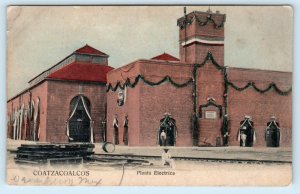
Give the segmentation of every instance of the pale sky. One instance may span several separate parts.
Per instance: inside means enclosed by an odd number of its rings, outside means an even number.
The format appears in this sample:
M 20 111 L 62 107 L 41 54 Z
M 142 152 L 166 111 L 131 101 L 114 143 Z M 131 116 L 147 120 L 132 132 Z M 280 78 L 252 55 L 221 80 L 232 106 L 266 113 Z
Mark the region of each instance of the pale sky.
M 72 6 L 65 7 L 61 6 L 45 6 L 41 7 L 35 6 L 21 7 L 7 7 L 7 40 L 8 44 L 7 69 L 7 97 L 9 98 L 28 87 L 28 81 L 38 74 L 52 66 L 77 49 L 87 44 L 110 55 L 108 64 L 114 68 L 119 67 L 138 59 L 149 59 L 164 52 L 179 57 L 178 27 L 176 23 L 178 18 L 183 16 L 183 6 L 145 7 L 122 7 Z M 285 71 L 292 71 L 293 27 L 293 12 L 290 7 L 244 6 L 211 6 L 212 11 L 219 11 L 226 14 L 225 31 L 225 66 Z M 206 11 L 208 6 L 187 7 L 187 13 L 195 10 Z

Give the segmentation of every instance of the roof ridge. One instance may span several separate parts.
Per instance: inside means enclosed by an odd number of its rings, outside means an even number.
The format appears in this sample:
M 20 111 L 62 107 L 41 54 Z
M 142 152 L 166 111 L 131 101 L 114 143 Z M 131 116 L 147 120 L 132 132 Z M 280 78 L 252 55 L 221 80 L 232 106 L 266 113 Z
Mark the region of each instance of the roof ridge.
M 74 51 L 74 53 L 83 54 L 90 54 L 104 56 L 108 56 L 107 54 L 87 44 L 86 45 Z
M 153 60 L 158 60 L 173 61 L 181 61 L 176 57 L 175 57 L 168 53 L 165 52 L 152 58 L 150 59 Z

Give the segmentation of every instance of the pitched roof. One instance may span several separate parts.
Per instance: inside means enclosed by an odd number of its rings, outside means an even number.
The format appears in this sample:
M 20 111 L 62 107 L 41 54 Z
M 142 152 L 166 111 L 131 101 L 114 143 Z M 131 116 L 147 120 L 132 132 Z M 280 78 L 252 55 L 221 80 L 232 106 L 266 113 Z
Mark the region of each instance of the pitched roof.
M 106 75 L 109 71 L 113 69 L 112 67 L 105 65 L 94 64 L 82 62 L 74 62 L 54 72 L 47 76 L 47 78 L 63 80 L 76 81 L 82 81 L 99 82 L 106 83 Z
M 77 49 L 74 53 L 83 54 L 88 54 L 97 55 L 104 56 L 108 56 L 107 54 L 96 49 L 86 44 L 86 45 L 81 48 Z
M 153 60 L 158 60 L 173 61 L 181 61 L 179 59 L 167 53 L 164 53 L 155 57 L 151 58 Z

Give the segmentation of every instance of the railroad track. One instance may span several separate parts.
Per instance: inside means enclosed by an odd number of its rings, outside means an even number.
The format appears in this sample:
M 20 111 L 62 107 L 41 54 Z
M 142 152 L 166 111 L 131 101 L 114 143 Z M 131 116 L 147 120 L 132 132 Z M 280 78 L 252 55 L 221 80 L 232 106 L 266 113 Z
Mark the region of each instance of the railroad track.
M 268 160 L 248 159 L 240 159 L 220 158 L 208 158 L 190 157 L 186 157 L 174 156 L 176 157 L 171 157 L 175 160 L 184 161 L 182 160 L 191 161 L 196 161 L 211 162 L 230 163 L 254 163 L 258 164 L 269 163 L 275 163 L 279 164 L 292 163 L 292 161 L 282 161 Z M 102 158 L 109 158 L 113 160 L 118 159 L 131 159 L 150 160 L 159 160 L 162 158 L 159 156 L 139 155 L 125 154 L 113 154 L 109 153 L 111 154 L 93 154 L 93 156 L 96 156 Z

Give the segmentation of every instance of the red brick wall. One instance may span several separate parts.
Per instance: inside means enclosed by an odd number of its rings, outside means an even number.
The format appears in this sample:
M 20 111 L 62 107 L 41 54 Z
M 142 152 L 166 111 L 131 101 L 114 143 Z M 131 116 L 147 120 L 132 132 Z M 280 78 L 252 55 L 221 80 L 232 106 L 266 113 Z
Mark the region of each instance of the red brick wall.
M 219 70 L 214 67 L 211 63 L 207 63 L 204 67 L 200 68 L 198 68 L 197 73 L 197 92 L 198 90 L 197 99 L 198 102 L 197 107 L 198 107 L 203 104 L 207 104 L 207 97 L 211 97 L 215 98 L 217 104 L 223 105 L 224 84 L 224 80 L 222 71 Z
M 197 112 L 200 113 L 200 105 L 204 105 L 208 103 L 207 99 L 212 96 L 215 100 L 215 103 L 224 107 L 223 97 L 224 91 L 224 80 L 222 71 L 218 70 L 211 62 L 207 62 L 204 67 L 198 68 L 197 73 Z M 209 106 L 206 110 L 213 110 L 217 112 L 217 119 L 205 119 L 204 114 L 199 121 L 199 126 L 200 131 L 199 136 L 199 142 L 201 146 L 204 142 L 209 143 L 212 145 L 216 145 L 216 137 L 221 137 L 221 132 L 220 134 L 222 119 L 218 117 L 220 111 L 213 106 Z M 203 111 L 203 115 L 204 113 L 206 111 Z M 223 108 L 222 111 L 223 113 Z
M 68 140 L 66 134 L 66 121 L 68 118 L 70 110 L 70 102 L 72 98 L 78 95 L 79 87 L 79 83 L 75 82 L 51 81 L 46 81 L 39 85 L 38 85 L 30 90 L 32 94 L 32 98 L 35 102 L 36 107 L 37 98 L 40 97 L 40 141 L 43 142 L 56 142 L 54 143 L 67 142 Z M 102 139 L 101 135 L 102 129 L 101 123 L 105 113 L 106 99 L 106 88 L 104 85 L 94 84 L 82 83 L 82 94 L 87 97 L 90 101 L 91 105 L 91 116 L 94 121 L 94 137 L 96 142 L 100 142 Z M 7 103 L 7 115 L 10 115 L 13 108 L 15 110 L 19 107 L 24 103 L 26 108 L 29 101 L 30 96 L 29 92 L 25 92 Z
M 202 26 L 198 24 L 195 20 L 192 24 L 186 26 L 186 28 L 180 29 L 179 28 L 180 59 L 182 62 L 191 63 L 202 63 L 207 55 L 208 51 L 212 53 L 215 59 L 220 65 L 224 65 L 224 45 L 205 44 L 201 43 L 197 43 L 195 42 L 184 46 L 180 45 L 187 40 L 198 37 L 212 39 L 224 39 L 224 27 L 216 28 L 214 24 L 210 22 L 206 25 Z M 219 25 L 223 20 L 224 14 L 213 14 L 213 18 Z M 202 20 L 200 21 L 205 21 L 209 13 L 199 13 L 199 12 L 195 14 Z M 194 15 L 194 13 L 190 13 L 189 16 Z
M 163 117 L 166 112 L 170 113 L 172 117 L 176 120 L 176 124 L 178 132 L 177 141 L 176 146 L 192 146 L 191 124 L 192 108 L 193 107 L 191 91 L 192 91 L 192 85 L 182 88 L 177 88 L 168 83 L 159 86 L 153 87 L 146 85 L 142 82 L 140 90 L 140 109 L 141 113 L 140 122 L 141 129 L 140 138 L 140 144 L 144 145 L 155 146 L 157 137 L 157 132 L 160 125 L 160 121 Z
M 156 146 L 157 131 L 160 119 L 162 119 L 165 112 L 171 113 L 173 118 L 177 121 L 178 133 L 177 146 L 191 146 L 192 144 L 190 130 L 190 119 L 192 108 L 192 98 L 182 98 L 182 96 L 191 96 L 192 85 L 187 87 L 178 89 L 168 83 L 159 86 L 153 87 L 146 85 L 142 82 L 141 82 L 134 88 L 127 88 L 127 95 L 125 104 L 122 106 L 117 106 L 117 96 L 118 92 L 113 92 L 111 91 L 107 93 L 108 115 L 108 141 L 113 142 L 113 119 L 115 114 L 118 114 L 119 128 L 119 141 L 122 146 L 123 142 L 122 139 L 124 130 L 123 126 L 124 118 L 127 113 L 129 122 L 129 146 Z M 190 114 L 186 113 L 190 112 Z
M 196 27 L 197 29 L 196 24 L 197 26 L 196 22 L 193 22 L 193 23 L 189 25 L 185 28 L 181 29 L 179 29 L 179 38 L 180 42 L 181 42 L 190 38 L 194 36 L 196 32 Z
M 109 91 L 107 94 L 107 107 L 108 105 L 107 114 L 107 139 L 109 142 L 113 142 L 113 123 L 114 115 L 117 114 L 119 123 L 119 141 L 120 145 L 124 145 L 123 141 L 124 123 L 125 115 L 128 115 L 128 121 L 129 119 L 128 126 L 129 124 L 128 131 L 128 146 L 139 146 L 140 144 L 139 140 L 140 128 L 140 100 L 139 102 L 140 96 L 140 85 L 138 85 L 133 89 L 128 87 L 126 94 L 126 100 L 123 106 L 119 106 L 117 103 L 118 90 L 115 92 Z
M 159 86 L 149 86 L 140 81 L 136 87 L 127 89 L 127 95 L 125 104 L 122 106 L 117 106 L 117 97 L 118 91 L 114 92 L 110 91 L 107 95 L 108 113 L 108 140 L 112 142 L 113 136 L 113 120 L 114 114 L 118 114 L 119 126 L 119 141 L 122 145 L 124 115 L 128 113 L 129 125 L 129 145 L 134 146 L 156 146 L 157 130 L 159 126 L 159 122 L 165 112 L 171 113 L 173 118 L 176 120 L 178 129 L 178 138 L 177 145 L 182 146 L 191 146 L 192 144 L 190 130 L 190 120 L 192 108 L 192 83 L 188 87 L 177 89 L 169 83 L 165 83 Z M 192 67 L 188 65 L 183 66 L 178 63 L 172 63 L 144 60 L 140 60 L 131 67 L 127 67 L 122 70 L 117 69 L 108 73 L 108 82 L 116 83 L 116 80 L 120 80 L 119 76 L 122 71 L 123 83 L 127 76 L 133 78 L 140 74 L 144 76 L 147 81 L 157 82 L 159 81 L 168 75 L 177 83 L 183 83 L 191 78 Z M 126 69 L 131 69 L 128 71 L 123 71 Z M 188 97 L 183 99 L 182 96 Z M 190 111 L 190 115 L 186 113 Z
M 180 46 L 180 61 L 183 63 L 188 63 L 193 64 L 197 63 L 196 60 L 196 44 L 194 43 L 188 45 L 183 47 L 184 46 Z M 199 62 L 200 63 L 204 62 L 203 61 Z
M 123 146 L 123 135 L 124 127 L 123 127 L 125 115 L 128 115 L 129 124 L 128 135 L 128 145 L 133 146 L 138 146 L 139 144 L 140 122 L 139 117 L 140 119 L 140 112 L 139 98 L 140 89 L 139 84 L 134 88 L 127 88 L 126 95 L 126 101 L 123 106 L 119 106 L 117 102 L 118 96 L 118 90 L 114 92 L 110 91 L 107 94 L 107 141 L 113 142 L 113 121 L 115 114 L 117 114 L 119 123 L 119 143 Z M 108 72 L 107 77 L 107 83 L 112 83 L 114 87 L 119 80 L 123 84 L 127 78 L 130 78 L 132 84 L 134 81 L 136 76 L 140 74 L 139 60 L 135 62 L 131 63 L 120 68 L 112 70 L 113 71 Z
M 181 29 L 179 29 L 179 39 L 184 41 L 185 37 L 188 38 L 192 37 L 196 35 L 198 36 L 217 37 L 224 37 L 224 27 L 219 28 L 215 28 L 215 25 L 211 22 L 204 26 L 199 25 L 198 23 L 194 21 L 192 24 L 186 26 L 188 27 Z M 217 19 L 215 14 L 214 18 L 219 25 L 223 20 L 223 15 L 221 15 Z M 202 13 L 204 14 L 198 14 L 198 18 L 199 16 L 203 19 L 200 21 L 205 21 L 208 14 L 206 13 Z
M 48 81 L 48 106 L 47 129 L 47 142 L 68 142 L 66 134 L 66 122 L 69 117 L 70 111 L 70 103 L 72 99 L 80 93 L 89 99 L 91 107 L 91 115 L 94 125 L 93 124 L 95 142 L 100 142 L 101 140 L 102 125 L 101 123 L 103 119 L 105 114 L 106 98 L 106 87 L 103 85 L 91 83 L 68 82 L 65 81 Z M 82 85 L 82 92 L 79 92 L 79 85 Z
M 230 88 L 228 98 L 228 109 L 230 120 L 230 145 L 239 145 L 237 139 L 237 135 L 240 121 L 243 120 L 245 114 L 251 116 L 256 130 L 256 147 L 266 147 L 264 136 L 266 125 L 272 115 L 275 115 L 281 127 L 281 147 L 291 147 L 292 133 L 292 94 L 285 96 L 278 95 L 275 91 L 270 91 L 263 94 L 256 92 L 252 87 L 240 92 Z M 281 90 L 287 90 L 291 85 L 291 73 L 269 71 L 267 72 L 259 70 L 240 69 L 230 68 L 228 74 L 231 81 L 240 87 L 244 86 L 249 81 L 255 82 L 258 87 L 262 89 L 267 87 L 270 82 L 275 82 Z
M 128 113 L 129 121 L 129 145 L 134 146 L 156 146 L 157 130 L 159 126 L 159 121 L 165 112 L 169 112 L 176 121 L 178 131 L 177 146 L 192 146 L 191 128 L 190 123 L 193 106 L 192 95 L 192 84 L 183 88 L 176 88 L 169 83 L 165 83 L 159 86 L 149 86 L 140 81 L 136 87 L 127 89 L 127 99 L 125 105 L 120 107 L 117 104 L 117 92 L 108 91 L 108 131 L 109 141 L 112 141 L 112 133 L 113 129 L 112 124 L 114 114 L 118 114 L 119 122 L 119 140 L 122 145 L 124 115 Z M 228 112 L 230 119 L 230 145 L 237 146 L 238 144 L 236 137 L 238 127 L 245 114 L 252 116 L 254 121 L 257 135 L 257 144 L 254 146 L 265 146 L 263 136 L 266 123 L 269 121 L 270 117 L 274 113 L 282 127 L 282 147 L 289 147 L 291 140 L 291 95 L 287 96 L 281 96 L 276 93 L 271 91 L 264 94 L 260 94 L 251 88 L 239 93 L 230 87 L 229 92 Z M 154 82 L 161 80 L 164 76 L 169 75 L 172 79 L 178 83 L 182 83 L 192 77 L 192 66 L 185 64 L 158 62 L 142 60 L 134 64 L 134 68 L 127 72 L 117 69 L 108 74 L 108 80 L 112 82 L 116 83 L 117 74 L 122 74 L 122 79 L 125 80 L 128 72 L 132 79 L 140 73 L 148 80 Z M 216 100 L 216 104 L 223 106 L 222 112 L 224 116 L 224 104 L 223 98 L 224 88 L 224 82 L 223 73 L 215 68 L 209 61 L 203 68 L 199 68 L 197 72 L 197 88 L 198 92 L 197 105 L 197 112 L 199 112 L 200 105 L 207 104 L 207 97 L 212 97 Z M 277 83 L 279 88 L 283 90 L 288 89 L 291 85 L 291 74 L 287 73 L 267 71 L 230 68 L 228 71 L 228 79 L 239 86 L 243 86 L 249 81 L 256 82 L 258 87 L 265 88 L 269 83 L 273 82 Z M 215 146 L 217 137 L 221 138 L 221 132 L 222 118 L 210 119 L 206 119 L 203 117 L 199 119 L 200 131 L 200 145 L 204 145 L 205 142 Z M 215 110 L 218 116 L 219 110 L 212 106 L 202 110 Z
M 112 70 L 107 73 L 107 83 L 113 83 L 114 85 L 119 81 L 123 83 L 125 82 L 127 78 L 130 78 L 131 80 L 131 82 L 133 82 L 136 75 L 140 74 L 139 62 L 137 61 L 134 62 L 126 65 L 125 65 L 117 69 Z
M 32 100 L 34 100 L 35 104 L 35 110 L 37 107 L 37 103 L 38 96 L 40 99 L 40 141 L 42 142 L 46 141 L 46 135 L 47 115 L 47 92 L 48 86 L 47 82 L 44 82 L 29 90 L 32 94 Z M 15 98 L 7 102 L 7 115 L 9 115 L 12 113 L 12 109 L 15 110 L 19 109 L 22 105 L 24 102 L 25 108 L 28 108 L 28 104 L 30 99 L 30 95 L 29 91 L 26 91 Z M 13 138 L 11 137 L 7 136 L 9 137 L 7 138 Z M 7 133 L 10 134 L 10 132 Z
M 215 61 L 220 65 L 224 66 L 224 45 L 212 45 L 199 43 L 195 43 L 196 51 L 196 53 L 194 57 L 195 59 L 195 63 L 202 63 L 205 59 L 207 55 L 208 52 L 211 52 L 213 56 Z
M 180 60 L 183 62 L 194 64 L 195 63 L 203 63 L 207 56 L 208 52 L 210 52 L 212 53 L 215 60 L 219 65 L 224 65 L 224 45 L 213 45 L 198 43 L 195 42 L 183 47 L 181 45 L 180 50 Z
M 203 146 L 207 145 L 212 146 L 216 146 L 216 139 L 222 137 L 221 132 L 222 120 L 223 119 L 219 117 L 218 111 L 216 107 L 210 107 L 204 110 L 203 112 L 205 113 L 205 111 L 216 111 L 217 113 L 217 118 L 215 119 L 208 119 L 204 117 L 199 119 L 200 133 L 199 136 L 199 145 Z

